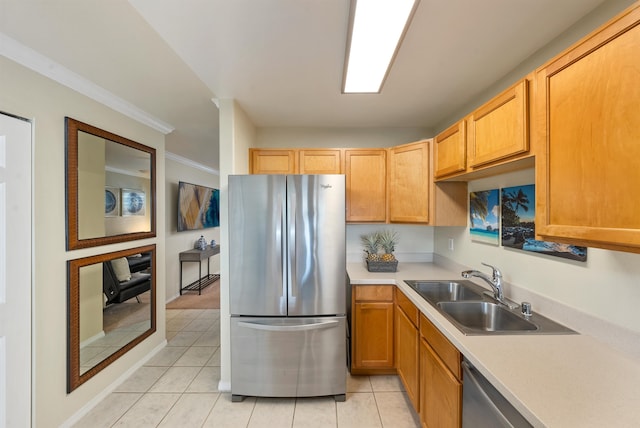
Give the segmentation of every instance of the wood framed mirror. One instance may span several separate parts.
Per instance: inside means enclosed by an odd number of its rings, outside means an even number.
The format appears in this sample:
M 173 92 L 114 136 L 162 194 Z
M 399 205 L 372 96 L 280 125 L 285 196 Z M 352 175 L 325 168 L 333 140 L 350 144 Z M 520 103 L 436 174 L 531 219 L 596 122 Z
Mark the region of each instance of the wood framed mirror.
M 67 365 L 67 393 L 71 392 L 156 331 L 156 245 L 148 245 L 130 249 L 71 260 L 67 262 L 68 287 Z
M 156 236 L 155 209 L 155 164 L 156 150 L 152 148 L 68 117 L 65 119 L 66 131 L 66 238 L 67 250 L 77 249 L 147 238 Z

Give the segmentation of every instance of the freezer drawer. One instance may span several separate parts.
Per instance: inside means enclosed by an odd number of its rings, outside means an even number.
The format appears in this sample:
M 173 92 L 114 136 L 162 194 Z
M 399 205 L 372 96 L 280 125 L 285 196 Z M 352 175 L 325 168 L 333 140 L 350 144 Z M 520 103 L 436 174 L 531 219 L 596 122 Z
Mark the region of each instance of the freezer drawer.
M 231 389 L 235 402 L 243 396 L 288 397 L 301 397 L 335 395 L 337 399 L 343 400 L 346 392 L 346 318 L 342 317 L 295 318 L 267 318 L 231 317 Z

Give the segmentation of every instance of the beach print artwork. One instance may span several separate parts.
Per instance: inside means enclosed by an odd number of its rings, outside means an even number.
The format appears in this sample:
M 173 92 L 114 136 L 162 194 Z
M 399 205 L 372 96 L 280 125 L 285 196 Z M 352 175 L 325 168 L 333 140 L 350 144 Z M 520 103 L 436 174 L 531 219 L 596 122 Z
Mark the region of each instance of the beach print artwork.
M 588 248 L 574 245 L 535 240 L 535 185 L 526 185 L 506 188 L 502 188 L 502 202 L 501 206 L 502 218 L 502 245 L 507 247 L 580 261 L 586 261 Z
M 500 233 L 499 222 L 500 211 L 499 204 L 499 189 L 471 192 L 469 195 L 470 205 L 470 232 L 472 241 L 485 243 L 495 245 L 499 245 L 499 231 Z

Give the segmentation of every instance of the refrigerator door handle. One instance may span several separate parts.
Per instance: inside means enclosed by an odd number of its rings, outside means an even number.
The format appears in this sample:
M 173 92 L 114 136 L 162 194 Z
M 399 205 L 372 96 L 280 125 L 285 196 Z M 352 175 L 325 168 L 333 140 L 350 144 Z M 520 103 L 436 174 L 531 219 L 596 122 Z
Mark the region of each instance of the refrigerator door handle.
M 326 329 L 335 327 L 340 323 L 336 319 L 331 321 L 323 321 L 310 324 L 288 325 L 272 325 L 260 323 L 246 322 L 239 322 L 238 326 L 252 329 L 279 332 L 283 332 L 304 331 Z
M 295 301 L 298 291 L 296 265 L 297 243 L 296 238 L 297 218 L 297 214 L 296 210 L 297 206 L 297 183 L 294 177 L 287 177 L 287 215 L 288 229 L 287 252 L 288 265 L 287 280 L 289 287 L 288 294 L 288 298 L 292 300 L 288 302 L 289 308 L 297 305 Z
M 286 191 L 285 193 L 285 197 L 281 203 L 280 210 L 280 245 L 279 252 L 281 255 L 281 273 L 282 277 L 281 286 L 281 305 L 280 309 L 282 314 L 287 314 L 287 282 L 288 284 L 287 275 L 288 263 L 286 255 L 288 250 L 287 239 L 287 223 L 286 200 Z

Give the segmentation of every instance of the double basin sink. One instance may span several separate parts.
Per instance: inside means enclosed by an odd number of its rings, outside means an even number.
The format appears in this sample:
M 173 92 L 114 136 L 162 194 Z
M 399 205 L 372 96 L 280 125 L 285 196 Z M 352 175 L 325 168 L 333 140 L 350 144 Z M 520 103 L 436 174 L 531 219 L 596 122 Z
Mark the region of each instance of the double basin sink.
M 435 281 L 405 280 L 405 282 L 458 328 L 465 335 L 523 334 L 574 334 L 574 331 L 534 312 L 531 316 L 524 316 L 518 308 L 512 309 L 506 305 L 497 302 L 488 291 L 470 281 L 465 280 L 455 281 Z

